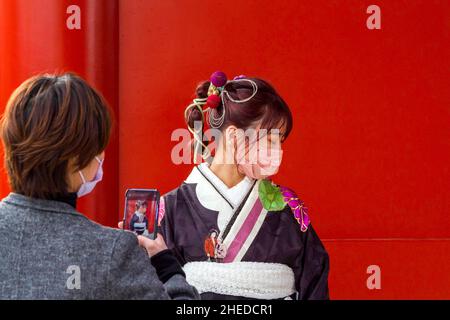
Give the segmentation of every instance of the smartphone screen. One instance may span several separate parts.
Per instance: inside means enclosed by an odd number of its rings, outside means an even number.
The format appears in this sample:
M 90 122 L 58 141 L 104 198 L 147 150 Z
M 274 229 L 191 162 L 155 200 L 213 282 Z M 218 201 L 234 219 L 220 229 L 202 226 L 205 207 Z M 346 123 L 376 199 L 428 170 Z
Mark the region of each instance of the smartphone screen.
M 125 196 L 124 219 L 123 228 L 131 231 L 139 235 L 147 236 L 152 239 L 155 239 L 157 234 L 159 205 L 160 193 L 155 189 L 128 189 Z

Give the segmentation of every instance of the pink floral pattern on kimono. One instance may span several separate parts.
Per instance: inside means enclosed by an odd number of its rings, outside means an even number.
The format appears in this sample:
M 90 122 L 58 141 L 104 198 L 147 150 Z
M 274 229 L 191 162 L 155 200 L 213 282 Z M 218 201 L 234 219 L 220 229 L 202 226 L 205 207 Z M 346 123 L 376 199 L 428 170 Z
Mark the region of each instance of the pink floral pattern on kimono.
M 301 232 L 306 232 L 310 223 L 310 219 L 308 215 L 308 208 L 305 206 L 303 201 L 299 199 L 296 193 L 292 190 L 286 187 L 279 186 L 281 192 L 287 205 L 290 207 L 296 219 L 300 225 Z
M 164 197 L 161 197 L 160 199 L 158 215 L 158 226 L 161 226 L 161 222 L 164 217 L 165 213 L 165 206 Z

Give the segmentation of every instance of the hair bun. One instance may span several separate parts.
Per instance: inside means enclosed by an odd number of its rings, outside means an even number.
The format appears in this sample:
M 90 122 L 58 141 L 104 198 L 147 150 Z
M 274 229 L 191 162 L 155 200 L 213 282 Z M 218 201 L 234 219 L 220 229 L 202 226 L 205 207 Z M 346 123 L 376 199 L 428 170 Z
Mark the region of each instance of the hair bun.
M 203 118 L 203 114 L 202 113 L 198 108 L 194 107 L 189 110 L 186 116 L 186 120 L 185 118 L 186 123 L 190 128 L 194 128 L 195 122 L 200 121 L 198 122 L 202 122 Z
M 197 86 L 196 91 L 196 97 L 199 98 L 207 98 L 208 96 L 208 90 L 210 86 L 210 81 L 204 81 Z

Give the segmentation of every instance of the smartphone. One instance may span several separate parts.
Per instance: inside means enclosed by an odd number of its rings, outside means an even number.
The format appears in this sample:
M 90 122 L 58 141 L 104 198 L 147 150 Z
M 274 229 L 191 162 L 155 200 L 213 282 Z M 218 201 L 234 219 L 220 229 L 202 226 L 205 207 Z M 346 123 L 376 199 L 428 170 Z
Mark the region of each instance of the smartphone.
M 155 240 L 157 235 L 160 194 L 158 190 L 154 189 L 128 189 L 125 194 L 125 200 L 123 224 L 123 229 L 132 231 L 138 235 L 142 235 Z

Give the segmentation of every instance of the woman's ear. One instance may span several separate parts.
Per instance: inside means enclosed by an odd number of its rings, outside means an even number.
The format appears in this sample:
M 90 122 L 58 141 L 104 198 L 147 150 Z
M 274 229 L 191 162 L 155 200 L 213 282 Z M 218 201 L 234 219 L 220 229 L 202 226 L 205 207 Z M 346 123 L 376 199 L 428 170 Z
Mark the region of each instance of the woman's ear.
M 237 126 L 236 128 L 234 125 L 229 125 L 225 130 L 225 139 L 227 143 L 230 141 L 232 142 L 236 137 Z
M 225 158 L 224 160 L 226 164 L 234 164 L 234 158 L 236 146 L 236 141 L 237 143 L 236 136 L 237 129 L 234 125 L 229 125 L 223 132 L 223 141 L 225 148 Z

